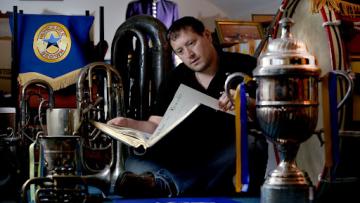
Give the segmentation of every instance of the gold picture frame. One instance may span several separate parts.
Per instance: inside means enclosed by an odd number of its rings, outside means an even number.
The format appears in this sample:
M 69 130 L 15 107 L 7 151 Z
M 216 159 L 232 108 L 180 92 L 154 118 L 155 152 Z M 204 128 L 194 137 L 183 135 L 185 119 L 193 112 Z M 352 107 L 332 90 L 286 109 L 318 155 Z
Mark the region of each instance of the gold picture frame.
M 223 47 L 227 47 L 232 46 L 236 44 L 242 43 L 246 43 L 249 41 L 262 39 L 263 35 L 263 31 L 262 27 L 260 23 L 246 21 L 230 20 L 225 20 L 217 19 L 219 20 L 215 20 L 216 28 L 216 32 L 219 39 L 220 45 Z

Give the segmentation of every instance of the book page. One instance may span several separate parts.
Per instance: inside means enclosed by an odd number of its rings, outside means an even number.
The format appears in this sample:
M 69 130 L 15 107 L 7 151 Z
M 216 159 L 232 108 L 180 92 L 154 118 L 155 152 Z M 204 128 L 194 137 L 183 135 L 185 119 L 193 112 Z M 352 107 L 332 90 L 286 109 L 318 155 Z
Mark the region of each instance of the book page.
M 173 124 L 179 123 L 179 120 L 182 120 L 200 104 L 203 104 L 217 110 L 220 110 L 218 106 L 218 100 L 183 84 L 181 84 L 178 89 L 174 97 L 157 128 L 151 137 L 150 140 L 151 143 L 149 143 L 150 146 L 156 142 L 168 132 L 176 126 Z

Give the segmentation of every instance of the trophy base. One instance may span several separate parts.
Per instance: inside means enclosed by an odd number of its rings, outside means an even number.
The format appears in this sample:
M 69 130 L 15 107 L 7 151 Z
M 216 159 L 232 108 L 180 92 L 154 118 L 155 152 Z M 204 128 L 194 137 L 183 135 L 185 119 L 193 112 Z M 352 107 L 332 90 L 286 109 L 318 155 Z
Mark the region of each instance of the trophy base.
M 295 203 L 310 203 L 309 192 L 310 187 L 305 185 L 300 187 L 296 185 L 297 186 L 283 185 L 276 185 L 264 184 L 261 188 L 261 203 L 290 203 L 288 202 Z
M 261 188 L 261 203 L 289 203 L 287 202 L 296 203 L 309 203 L 313 198 L 313 191 L 311 185 L 311 181 L 308 176 L 306 172 L 299 170 L 293 162 L 281 161 L 277 168 L 268 176 L 265 182 Z

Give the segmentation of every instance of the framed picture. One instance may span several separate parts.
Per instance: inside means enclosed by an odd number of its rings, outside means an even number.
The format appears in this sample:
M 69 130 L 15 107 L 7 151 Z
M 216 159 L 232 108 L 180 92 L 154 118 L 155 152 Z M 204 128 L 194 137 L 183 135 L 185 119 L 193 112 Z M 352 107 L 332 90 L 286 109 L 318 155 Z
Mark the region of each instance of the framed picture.
M 246 42 L 257 40 L 261 40 L 263 36 L 263 31 L 262 27 L 260 23 L 246 21 L 226 20 L 217 20 L 215 21 L 216 25 L 216 30 L 219 40 L 221 46 L 225 47 L 230 46 L 241 43 L 248 43 Z

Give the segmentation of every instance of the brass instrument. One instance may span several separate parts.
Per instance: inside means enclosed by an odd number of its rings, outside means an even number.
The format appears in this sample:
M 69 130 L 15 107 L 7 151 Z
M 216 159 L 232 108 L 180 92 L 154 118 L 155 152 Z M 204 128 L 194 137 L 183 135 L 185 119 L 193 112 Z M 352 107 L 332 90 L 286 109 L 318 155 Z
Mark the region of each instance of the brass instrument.
M 112 67 L 111 65 L 99 62 L 92 63 L 85 67 L 80 74 L 77 84 L 77 107 L 82 117 L 82 123 L 81 132 L 82 136 L 89 136 L 83 140 L 86 143 L 82 146 L 94 151 L 105 149 L 104 144 L 96 146 L 96 140 L 105 140 L 101 138 L 104 138 L 111 142 L 106 146 L 111 146 L 111 159 L 109 166 L 105 166 L 102 170 L 92 168 L 88 166 L 86 160 L 83 160 L 83 165 L 87 171 L 95 173 L 85 178 L 99 181 L 91 181 L 104 186 L 101 189 L 106 193 L 112 193 L 114 189 L 116 180 L 123 170 L 123 158 L 122 153 L 126 153 L 123 146 L 117 141 L 109 138 L 98 130 L 93 128 L 91 132 L 87 130 L 92 128 L 88 121 L 93 120 L 106 121 L 119 116 L 125 116 L 124 105 L 124 98 L 122 78 L 120 76 L 117 70 Z M 92 91 L 94 87 L 93 78 L 99 71 L 106 74 L 106 79 L 101 81 L 106 85 L 102 92 L 98 90 L 96 96 Z M 106 190 L 104 187 L 105 184 Z
M 111 61 L 114 66 L 119 72 L 123 80 L 124 89 L 125 107 L 127 116 L 135 119 L 146 120 L 150 114 L 151 106 L 153 105 L 161 82 L 166 76 L 173 66 L 172 61 L 171 49 L 166 39 L 166 28 L 164 24 L 157 19 L 150 16 L 138 15 L 130 18 L 119 27 L 116 32 L 113 41 L 111 51 Z M 132 45 L 133 37 L 136 37 L 136 48 L 132 51 Z
M 97 129 L 93 128 L 88 121 L 95 120 L 104 122 L 119 116 L 125 116 L 123 104 L 124 97 L 123 96 L 122 81 L 118 72 L 111 65 L 101 62 L 95 62 L 84 67 L 80 74 L 77 83 L 77 90 L 76 94 L 77 98 L 77 109 L 79 112 L 81 119 L 81 126 L 80 133 L 84 140 L 84 150 L 101 151 L 108 150 L 111 146 L 111 166 L 118 159 L 116 153 L 116 144 L 108 136 L 101 133 Z M 92 172 L 99 172 L 101 168 L 93 168 L 84 160 L 83 164 L 86 170 Z M 97 91 L 94 93 L 94 88 Z M 98 84 L 94 84 L 95 81 Z
M 49 108 L 54 108 L 54 93 L 52 88 L 50 84 L 44 80 L 38 79 L 33 79 L 24 84 L 25 85 L 21 88 L 20 103 L 20 112 L 21 110 L 20 118 L 19 131 L 23 141 L 27 140 L 34 141 L 37 133 L 43 130 L 40 125 L 41 125 L 41 110 L 42 104 L 46 102 Z M 29 112 L 31 111 L 30 106 L 30 99 L 34 96 L 39 97 L 39 104 L 38 109 L 35 113 Z M 41 89 L 46 90 L 48 95 L 46 99 L 41 92 Z M 35 118 L 31 121 L 31 117 Z M 33 89 L 36 87 L 38 89 Z M 39 89 L 40 86 L 40 90 Z

